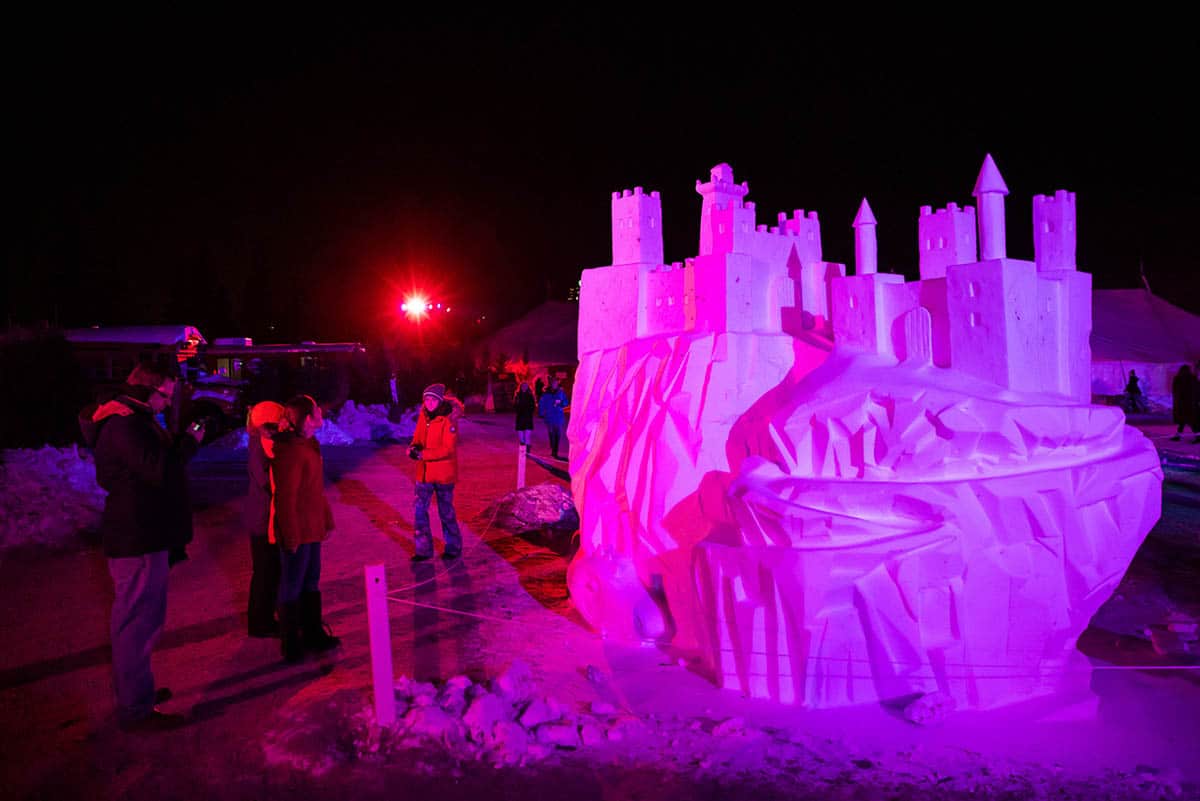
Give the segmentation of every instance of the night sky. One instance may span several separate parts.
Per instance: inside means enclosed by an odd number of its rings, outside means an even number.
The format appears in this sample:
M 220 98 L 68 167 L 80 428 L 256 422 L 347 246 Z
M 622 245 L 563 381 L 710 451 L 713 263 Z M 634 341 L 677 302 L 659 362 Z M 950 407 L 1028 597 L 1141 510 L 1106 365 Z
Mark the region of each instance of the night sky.
M 111 18 L 33 23 L 11 28 L 8 61 L 11 198 L 5 313 L 10 323 L 75 325 L 188 322 L 209 336 L 252 335 L 262 339 L 371 339 L 394 324 L 393 303 L 415 286 L 455 304 L 462 326 L 481 313 L 508 320 L 550 297 L 563 299 L 582 268 L 609 263 L 609 193 L 636 185 L 662 192 L 668 261 L 696 254 L 700 200 L 692 186 L 723 160 L 749 185 L 763 224 L 796 207 L 819 211 L 826 259 L 853 262 L 852 220 L 864 194 L 879 220 L 880 269 L 916 276 L 916 221 L 919 205 L 967 204 L 982 157 L 991 151 L 1008 183 L 1009 256 L 1031 259 L 1030 196 L 1065 188 L 1078 192 L 1079 262 L 1100 287 L 1138 287 L 1140 260 L 1155 293 L 1196 312 L 1199 260 L 1191 244 L 1200 202 L 1195 114 L 1195 36 L 1170 20 L 1098 31 L 1031 20 L 1035 36 L 948 29 L 910 15 L 870 36 L 850 38 L 855 22 L 773 19 L 742 27 L 722 16 L 675 27 L 649 22 L 632 9 L 607 9 L 593 21 L 492 22 L 464 10 L 456 21 L 285 22 L 210 17 L 130 23 Z

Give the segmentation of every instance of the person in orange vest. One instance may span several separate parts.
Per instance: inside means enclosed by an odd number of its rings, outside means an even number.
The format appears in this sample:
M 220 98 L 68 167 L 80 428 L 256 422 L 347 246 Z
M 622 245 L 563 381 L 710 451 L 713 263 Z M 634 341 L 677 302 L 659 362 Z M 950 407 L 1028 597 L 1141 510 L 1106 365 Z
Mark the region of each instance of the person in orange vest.
M 431 500 L 436 496 L 439 517 L 441 521 L 445 546 L 442 559 L 448 561 L 458 558 L 462 551 L 462 540 L 453 504 L 453 494 L 457 476 L 457 459 L 456 446 L 458 422 L 463 413 L 463 406 L 457 399 L 446 396 L 445 384 L 435 383 L 424 389 L 422 405 L 409 451 L 409 457 L 416 461 L 415 492 L 415 552 L 412 562 L 422 562 L 433 558 L 433 545 L 429 511 Z
M 275 616 L 281 568 L 279 550 L 270 530 L 270 522 L 273 491 L 270 467 L 274 454 L 273 438 L 284 415 L 284 406 L 272 401 L 263 401 L 253 406 L 247 416 L 247 466 L 249 483 L 244 510 L 244 522 L 250 541 L 252 570 L 248 599 L 247 616 L 248 636 L 262 638 L 279 636 L 279 627 Z

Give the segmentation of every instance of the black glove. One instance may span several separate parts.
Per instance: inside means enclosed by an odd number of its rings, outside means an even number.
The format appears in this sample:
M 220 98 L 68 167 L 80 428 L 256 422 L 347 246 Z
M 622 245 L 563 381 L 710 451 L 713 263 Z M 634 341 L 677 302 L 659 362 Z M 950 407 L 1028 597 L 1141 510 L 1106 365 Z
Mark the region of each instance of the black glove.
M 188 560 L 188 555 L 184 546 L 180 546 L 168 550 L 168 563 L 169 567 L 173 567 L 177 563 Z
M 409 458 L 413 460 L 420 460 L 423 449 L 423 446 L 416 444 L 410 446 L 408 453 Z

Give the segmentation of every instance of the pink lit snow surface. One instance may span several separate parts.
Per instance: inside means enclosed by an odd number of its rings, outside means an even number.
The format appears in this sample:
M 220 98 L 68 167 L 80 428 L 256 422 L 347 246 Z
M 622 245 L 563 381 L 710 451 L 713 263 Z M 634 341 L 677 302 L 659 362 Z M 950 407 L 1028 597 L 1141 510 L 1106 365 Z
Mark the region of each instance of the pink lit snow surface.
M 613 266 L 583 271 L 577 371 L 570 429 L 572 487 L 581 518 L 582 548 L 568 575 L 573 601 L 588 620 L 612 638 L 699 646 L 720 683 L 753 696 L 821 708 L 936 692 L 959 709 L 994 707 L 1054 691 L 1063 675 L 1078 675 L 1076 639 L 1117 584 L 1160 513 L 1162 474 L 1154 447 L 1113 408 L 1089 405 L 1090 275 L 1075 270 L 1075 197 L 1064 191 L 1034 199 L 1035 262 L 1006 256 L 1003 178 L 989 155 L 974 186 L 979 208 L 921 209 L 918 226 L 922 281 L 877 271 L 875 219 L 865 199 L 855 221 L 857 275 L 822 259 L 817 213 L 779 214 L 778 226 L 758 226 L 746 183 L 736 184 L 729 165 L 719 165 L 697 190 L 703 198 L 699 255 L 683 263 L 662 265 L 661 200 L 639 189 L 613 194 Z

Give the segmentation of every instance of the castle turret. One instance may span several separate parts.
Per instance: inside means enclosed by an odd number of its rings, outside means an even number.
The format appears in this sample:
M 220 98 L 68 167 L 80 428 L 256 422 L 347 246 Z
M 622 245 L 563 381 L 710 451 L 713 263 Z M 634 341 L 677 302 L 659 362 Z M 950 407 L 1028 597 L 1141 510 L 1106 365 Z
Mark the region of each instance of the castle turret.
M 961 209 L 954 203 L 949 203 L 945 208 L 935 211 L 929 206 L 921 206 L 918 220 L 919 266 L 921 280 L 945 278 L 947 266 L 976 262 L 976 217 L 974 208 L 969 206 Z
M 1033 198 L 1033 232 L 1035 261 L 1039 272 L 1076 269 L 1076 215 L 1075 194 L 1064 190 L 1058 190 L 1053 197 L 1038 195 Z
M 710 170 L 710 181 L 706 183 L 696 182 L 696 190 L 702 197 L 699 255 L 704 256 L 714 252 L 714 237 L 713 212 L 716 208 L 725 209 L 742 209 L 743 199 L 748 193 L 748 185 L 745 181 L 741 185 L 735 183 L 732 168 L 726 163 L 720 163 Z M 752 227 L 753 215 L 750 215 Z
M 635 187 L 632 191 L 614 192 L 612 196 L 612 239 L 613 265 L 646 264 L 657 266 L 663 263 L 663 247 L 661 202 L 657 190 L 646 195 L 641 187 Z
M 877 222 L 865 197 L 853 223 L 855 231 L 855 275 L 873 274 L 877 272 L 877 247 L 876 230 Z
M 1006 250 L 1004 197 L 1008 194 L 1008 190 L 991 155 L 987 154 L 980 171 L 973 193 L 977 200 L 979 233 L 980 257 L 983 261 L 1006 258 Z

